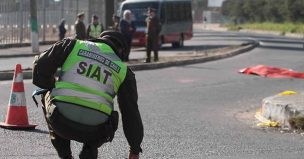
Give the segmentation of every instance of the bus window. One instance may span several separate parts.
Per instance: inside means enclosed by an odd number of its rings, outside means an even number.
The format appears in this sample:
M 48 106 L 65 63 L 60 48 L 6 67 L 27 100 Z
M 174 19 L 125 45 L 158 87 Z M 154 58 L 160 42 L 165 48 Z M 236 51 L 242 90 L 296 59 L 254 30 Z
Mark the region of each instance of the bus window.
M 162 29 L 160 33 L 160 37 L 163 43 L 170 43 L 174 46 L 178 46 L 183 47 L 183 41 L 191 39 L 193 35 L 193 30 L 192 26 L 193 24 L 192 19 L 191 0 L 134 0 L 130 1 L 126 0 L 126 1 L 122 2 L 120 9 L 120 15 L 122 16 L 124 10 L 131 10 L 134 16 L 133 22 L 137 28 L 133 36 L 132 43 L 133 46 L 145 46 L 146 41 L 145 38 L 146 25 L 147 9 L 151 7 L 156 9 L 157 16 L 159 17 L 162 27 Z
M 155 11 L 157 12 L 159 4 L 158 2 L 144 2 L 142 3 L 130 3 L 126 4 L 122 7 L 122 11 L 121 14 L 123 14 L 124 10 L 131 10 L 131 11 L 134 16 L 134 23 L 136 27 L 142 27 L 146 26 L 146 24 L 145 20 L 147 16 L 147 8 L 151 7 L 157 10 Z M 122 15 L 121 16 L 122 18 Z
M 181 3 L 179 6 L 180 16 L 180 20 L 184 21 L 185 19 L 185 7 L 184 3 Z
M 167 16 L 166 11 L 166 4 L 164 3 L 161 7 L 160 20 L 161 23 L 165 23 L 166 21 L 166 14 Z
M 168 23 L 170 23 L 174 22 L 174 9 L 172 3 L 167 3 L 167 8 L 166 12 L 168 17 L 167 16 L 168 20 Z
M 187 20 L 190 21 L 192 20 L 191 5 L 192 4 L 187 4 L 189 5 L 185 5 L 187 6 L 186 9 L 187 16 Z

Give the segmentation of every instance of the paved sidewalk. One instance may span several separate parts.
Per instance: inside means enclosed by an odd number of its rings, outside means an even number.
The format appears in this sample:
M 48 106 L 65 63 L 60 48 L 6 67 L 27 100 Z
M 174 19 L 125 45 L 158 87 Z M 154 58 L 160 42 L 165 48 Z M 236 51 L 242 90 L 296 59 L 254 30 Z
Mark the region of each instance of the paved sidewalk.
M 20 57 L 23 57 L 34 56 L 38 54 L 40 54 L 38 53 L 33 53 L 32 50 L 31 46 L 22 46 L 20 47 L 4 48 L 0 48 L 0 58 Z M 221 25 L 219 24 L 208 24 L 206 29 L 204 30 L 222 31 L 227 31 L 227 29 L 219 26 Z M 40 53 L 42 52 L 47 49 L 53 45 L 40 45 L 39 47 L 39 51 Z M 200 30 L 204 29 L 203 26 L 203 24 L 199 24 L 193 24 L 194 30 Z
M 181 65 L 196 63 L 219 59 L 236 55 L 240 53 L 245 52 L 253 48 L 258 45 L 257 42 L 253 42 L 245 46 L 241 45 L 237 46 L 232 46 L 220 49 L 211 50 L 207 50 L 201 51 L 202 50 L 197 50 L 193 52 L 184 54 L 177 53 L 169 54 L 160 57 L 160 61 L 155 63 L 144 63 L 144 59 L 145 55 L 141 52 L 136 51 L 138 50 L 144 50 L 144 48 L 133 48 L 132 51 L 134 51 L 130 56 L 131 61 L 127 64 L 134 70 L 140 70 L 161 68 L 165 67 Z M 40 53 L 31 53 L 33 52 L 31 46 L 22 46 L 24 47 L 19 47 L 0 49 L 0 58 L 5 59 L 5 58 L 24 57 L 32 57 Z M 12 79 L 13 74 L 13 70 L 2 69 L 2 71 L 0 67 L 0 80 L 8 80 Z M 217 24 L 209 25 L 210 30 L 217 31 L 226 31 Z M 25 74 L 25 78 L 31 78 L 31 67 L 24 70 Z M 39 49 L 41 54 L 42 52 L 50 47 L 52 45 L 40 45 Z M 201 30 L 201 24 L 194 24 L 194 30 Z
M 6 48 L 0 49 L 0 58 L 4 58 L 17 57 L 21 57 L 34 56 L 38 54 L 40 54 L 38 53 L 33 53 L 32 50 L 31 46 L 24 46 L 20 47 Z M 52 45 L 40 45 L 39 47 L 39 51 L 40 53 L 42 52 L 50 47 Z
M 191 54 L 187 53 L 174 56 L 172 56 L 160 57 L 160 61 L 157 62 L 145 63 L 143 58 L 139 58 L 131 59 L 127 64 L 131 69 L 135 71 L 142 70 L 147 70 L 156 69 L 174 66 L 178 66 L 192 64 L 205 62 L 210 61 L 217 60 L 234 56 L 248 51 L 258 46 L 258 42 L 254 42 L 249 44 L 243 45 L 226 47 L 226 48 L 217 49 L 210 51 L 211 50 L 203 51 L 198 51 L 194 52 Z M 12 80 L 14 75 L 14 71 L 12 70 L 8 70 L 6 71 L 0 71 L 0 80 Z M 23 73 L 24 79 L 31 79 L 32 77 L 32 70 L 30 69 L 26 69 L 28 70 L 23 70 Z

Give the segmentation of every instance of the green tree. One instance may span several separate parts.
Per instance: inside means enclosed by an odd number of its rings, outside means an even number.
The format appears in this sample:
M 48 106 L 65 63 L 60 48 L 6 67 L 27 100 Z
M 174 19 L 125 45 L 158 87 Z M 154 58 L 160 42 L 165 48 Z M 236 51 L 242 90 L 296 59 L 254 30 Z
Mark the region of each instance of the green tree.
M 227 0 L 223 2 L 222 13 L 232 19 L 241 20 L 247 22 L 266 22 L 264 21 L 273 22 L 285 22 L 289 21 L 294 22 L 304 22 L 304 0 Z
M 243 3 L 244 5 L 244 0 L 227 0 L 223 2 L 222 10 L 223 14 L 229 17 L 233 20 L 235 24 L 243 21 L 244 13 L 244 11 L 242 9 Z
M 293 22 L 304 22 L 304 1 L 302 0 L 287 0 L 288 16 L 289 20 Z
M 265 21 L 274 22 L 284 22 L 286 20 L 286 16 L 283 15 L 287 14 L 286 7 L 284 7 L 284 4 L 286 0 L 266 0 L 265 2 L 264 9 L 264 13 Z
M 265 18 L 263 12 L 264 12 L 265 0 L 245 0 L 242 8 L 244 13 L 245 21 L 254 22 L 261 22 L 265 21 Z

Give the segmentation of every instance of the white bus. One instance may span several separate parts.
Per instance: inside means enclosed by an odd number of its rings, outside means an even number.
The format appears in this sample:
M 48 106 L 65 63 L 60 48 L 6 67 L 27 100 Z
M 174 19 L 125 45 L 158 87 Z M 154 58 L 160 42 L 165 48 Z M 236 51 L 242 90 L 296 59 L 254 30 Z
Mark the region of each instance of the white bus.
M 146 24 L 145 20 L 147 16 L 147 8 L 151 7 L 152 8 L 156 9 L 156 14 L 159 18 L 161 23 L 162 28 L 160 34 L 160 44 L 171 43 L 173 47 L 183 47 L 184 43 L 184 40 L 188 40 L 192 38 L 193 34 L 192 8 L 191 4 L 191 0 L 125 0 L 120 6 L 119 12 L 121 19 L 124 10 L 131 10 L 134 16 L 133 19 L 136 27 L 136 31 L 133 37 L 132 44 L 134 46 L 145 46 L 146 41 L 145 38 Z

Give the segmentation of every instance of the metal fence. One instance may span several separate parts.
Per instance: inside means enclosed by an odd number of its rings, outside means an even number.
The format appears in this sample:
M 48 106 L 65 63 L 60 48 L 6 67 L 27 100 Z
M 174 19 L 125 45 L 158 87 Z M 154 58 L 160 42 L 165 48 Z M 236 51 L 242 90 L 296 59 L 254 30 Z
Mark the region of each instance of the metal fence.
M 66 36 L 74 36 L 74 25 L 76 18 L 77 13 L 81 12 L 85 12 L 86 16 L 85 23 L 88 24 L 90 19 L 89 17 L 93 14 L 97 14 L 101 17 L 104 17 L 104 9 L 103 0 L 37 0 L 37 9 L 38 27 L 39 41 L 51 41 L 58 40 L 58 25 L 63 17 L 66 21 L 66 26 L 67 31 Z M 30 17 L 30 0 L 0 0 L 0 44 L 14 44 L 29 43 L 31 34 Z M 101 18 L 101 24 L 103 21 Z
M 94 14 L 98 15 L 101 23 L 104 24 L 109 23 L 109 16 L 106 20 L 106 12 L 108 8 L 105 8 L 105 3 L 111 1 L 114 5 L 114 10 L 117 10 L 119 5 L 123 0 L 36 0 L 37 4 L 38 32 L 40 42 L 47 41 L 51 41 L 58 40 L 58 25 L 63 17 L 66 21 L 66 25 L 65 27 L 67 30 L 66 36 L 73 36 L 75 31 L 74 29 L 74 25 L 76 18 L 77 13 L 82 12 L 86 14 L 85 22 L 86 26 L 90 21 L 90 17 Z M 0 0 L 0 45 L 30 43 L 31 30 L 30 21 L 30 0 Z M 193 3 L 197 1 L 199 0 L 193 0 Z

